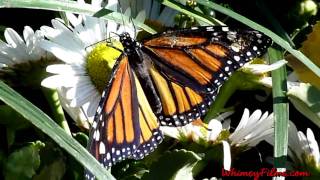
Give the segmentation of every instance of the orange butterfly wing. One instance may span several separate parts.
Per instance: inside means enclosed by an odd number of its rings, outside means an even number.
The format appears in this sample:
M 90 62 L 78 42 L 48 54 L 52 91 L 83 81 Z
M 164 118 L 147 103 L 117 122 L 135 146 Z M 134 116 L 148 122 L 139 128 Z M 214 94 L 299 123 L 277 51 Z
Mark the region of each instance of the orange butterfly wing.
M 161 142 L 163 137 L 161 132 L 159 130 L 159 124 L 147 100 L 140 84 L 135 74 L 129 65 L 128 56 L 122 55 L 117 62 L 118 62 L 114 69 L 113 74 L 108 86 L 102 96 L 92 127 L 90 135 L 90 140 L 88 148 L 91 153 L 101 162 L 106 166 L 110 167 L 116 163 L 125 159 L 130 158 L 138 159 L 142 158 L 147 154 L 154 150 L 157 145 Z
M 182 126 L 205 114 L 211 104 L 214 100 L 219 88 L 232 73 L 251 59 L 264 53 L 266 49 L 271 43 L 271 39 L 256 31 L 235 31 L 228 28 L 229 27 L 199 27 L 165 32 L 154 36 L 140 44 L 134 40 L 126 33 L 120 35 L 120 40 L 124 47 L 124 51 L 118 59 L 107 87 L 103 93 L 92 127 L 88 149 L 105 166 L 110 167 L 116 163 L 127 158 L 140 159 L 152 151 L 162 141 L 163 137 L 159 129 L 159 120 L 161 125 L 176 126 Z M 87 171 L 86 178 L 94 177 Z
M 259 32 L 251 30 L 249 31 L 237 31 L 231 30 L 227 27 L 218 27 L 196 27 L 192 29 L 184 29 L 164 32 L 144 41 L 141 53 L 150 58 L 144 58 L 150 61 L 149 73 L 156 88 L 162 105 L 161 113 L 156 113 L 160 121 L 161 125 L 176 126 L 184 125 L 206 113 L 215 98 L 219 88 L 230 76 L 237 69 L 253 58 L 262 54 L 271 43 L 270 39 Z

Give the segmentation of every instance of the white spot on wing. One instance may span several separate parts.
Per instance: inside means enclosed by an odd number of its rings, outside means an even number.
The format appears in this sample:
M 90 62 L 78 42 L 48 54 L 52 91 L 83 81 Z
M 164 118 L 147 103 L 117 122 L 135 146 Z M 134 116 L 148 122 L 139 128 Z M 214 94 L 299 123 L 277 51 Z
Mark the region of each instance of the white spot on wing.
M 240 61 L 240 57 L 238 56 L 234 56 L 234 60 L 239 61 Z
M 103 142 L 100 142 L 99 147 L 99 154 L 105 154 L 106 151 L 105 146 Z
M 222 27 L 222 31 L 226 31 L 224 32 L 229 31 L 229 27 Z

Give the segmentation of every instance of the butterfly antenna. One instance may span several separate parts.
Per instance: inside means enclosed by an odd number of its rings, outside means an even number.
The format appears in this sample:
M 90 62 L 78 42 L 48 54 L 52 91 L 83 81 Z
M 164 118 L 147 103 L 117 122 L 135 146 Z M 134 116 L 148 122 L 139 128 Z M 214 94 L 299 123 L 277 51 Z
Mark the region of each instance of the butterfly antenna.
M 123 52 L 123 50 L 112 45 L 112 41 L 110 41 L 110 43 L 109 47 L 114 48 L 114 49 L 120 51 L 118 52 Z M 112 39 L 111 34 L 113 34 L 117 36 L 118 37 L 120 37 L 120 35 L 114 32 L 109 32 L 109 34 L 110 38 L 108 39 Z
M 121 15 L 122 22 L 124 29 L 125 33 L 126 32 L 125 25 L 125 21 L 123 16 L 124 14 L 120 0 L 118 0 L 119 7 Z
M 132 11 L 131 11 L 131 14 L 129 18 L 129 22 L 131 21 L 134 29 L 134 34 L 136 35 L 137 34 L 137 30 L 135 24 L 134 24 L 134 18 L 132 17 Z M 132 5 L 133 2 L 131 1 L 129 3 L 130 3 L 130 7 L 137 7 Z M 132 9 L 131 9 L 132 10 Z
M 134 23 L 134 20 L 131 16 L 130 18 L 130 22 L 131 21 L 134 29 L 134 33 L 136 36 L 137 32 L 137 29 Z
M 94 43 L 85 47 L 85 50 L 87 50 L 87 48 L 91 47 L 102 42 L 106 41 L 107 43 L 111 43 L 111 37 L 104 39 Z

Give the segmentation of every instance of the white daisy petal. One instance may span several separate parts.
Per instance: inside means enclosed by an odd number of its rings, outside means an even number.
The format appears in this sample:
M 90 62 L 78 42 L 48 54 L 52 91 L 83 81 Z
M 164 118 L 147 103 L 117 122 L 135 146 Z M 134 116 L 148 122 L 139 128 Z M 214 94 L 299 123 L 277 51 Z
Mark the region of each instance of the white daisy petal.
M 244 68 L 254 74 L 261 74 L 272 71 L 281 67 L 287 63 L 287 61 L 285 60 L 280 60 L 270 65 L 260 64 L 248 64 L 250 63 L 245 64 L 243 68 Z
M 74 87 L 70 88 L 67 92 L 66 95 L 67 99 L 74 99 L 80 96 L 82 96 L 83 92 L 91 91 L 95 92 L 96 90 L 94 86 L 92 84 L 87 76 L 76 76 L 79 78 Z
M 244 128 L 248 121 L 249 117 L 249 110 L 247 109 L 245 109 L 239 124 L 235 130 L 233 134 L 230 135 L 230 138 L 237 137 L 239 132 L 240 132 L 240 130 Z
M 168 136 L 172 138 L 179 139 L 179 136 L 181 131 L 178 130 L 178 128 L 166 126 L 160 126 L 160 128 L 164 135 Z
M 60 34 L 61 34 L 61 31 L 48 26 L 41 26 L 40 29 L 45 35 L 48 39 L 52 39 L 56 37 Z
M 235 131 L 229 136 L 229 140 L 231 141 L 231 145 L 248 147 L 252 147 L 258 144 L 260 141 L 265 140 L 270 140 L 270 136 L 272 136 L 274 131 L 273 126 L 273 114 L 268 115 L 266 111 L 263 115 L 260 109 L 253 112 L 251 116 L 249 115 L 249 111 L 245 108 L 243 115 L 239 124 Z
M 223 147 L 223 156 L 224 154 L 223 161 L 223 165 L 225 170 L 230 170 L 231 166 L 231 152 L 229 143 L 225 141 L 222 141 Z
M 81 42 L 82 37 L 81 35 L 71 31 L 69 28 L 63 27 L 63 23 L 61 21 L 63 20 L 55 19 L 51 21 L 56 27 L 56 29 L 53 29 L 51 34 L 54 35 L 53 37 L 49 38 L 50 37 L 46 35 L 51 41 L 55 43 L 60 44 L 68 45 L 68 49 L 70 49 L 70 50 L 78 53 L 84 56 L 86 54 L 85 47 L 92 44 L 87 44 L 82 41 Z M 46 30 L 51 30 L 47 28 Z
M 40 42 L 41 47 L 46 50 L 50 52 L 63 61 L 70 64 L 74 63 L 78 63 L 80 64 L 84 63 L 83 59 L 86 58 L 77 52 L 71 51 L 69 50 L 65 47 L 59 45 L 47 40 L 44 40 Z
M 70 106 L 73 107 L 78 107 L 86 103 L 87 101 L 88 103 L 92 95 L 91 93 L 93 92 L 88 92 L 90 93 L 86 93 L 80 94 L 83 96 L 77 96 L 77 98 L 71 100 Z
M 21 38 L 17 32 L 10 28 L 5 29 L 4 35 L 5 37 L 6 42 L 4 42 L 0 40 L 0 63 L 5 64 L 0 68 L 5 67 L 9 67 L 15 64 L 20 63 L 31 61 L 39 60 L 47 54 L 38 46 L 38 41 L 42 40 L 43 38 L 42 34 L 37 31 L 35 31 L 39 33 L 34 33 L 34 32 L 29 26 L 25 26 L 23 33 L 23 35 L 24 39 Z
M 5 57 L 1 57 L 1 54 L 0 56 L 0 63 L 8 66 L 12 65 L 16 62 L 13 61 L 9 58 Z M 5 67 L 4 65 L 3 67 Z
M 307 137 L 309 144 L 310 150 L 316 163 L 319 164 L 320 162 L 320 156 L 319 147 L 314 135 L 312 130 L 309 127 L 307 130 Z
M 74 64 L 70 65 L 62 64 L 56 64 L 54 65 L 49 65 L 46 69 L 46 71 L 51 73 L 58 74 L 62 74 L 77 75 L 85 75 L 86 73 L 85 69 L 81 66 Z
M 10 28 L 7 28 L 4 33 L 5 38 L 8 44 L 9 44 L 13 47 L 15 48 L 18 47 L 26 47 L 24 46 L 25 44 L 23 40 L 19 35 L 17 32 Z
M 112 10 L 113 11 L 117 11 L 118 3 L 120 1 L 116 0 L 109 0 L 107 5 L 106 8 Z
M 101 5 L 103 2 L 103 0 L 92 0 L 92 1 L 91 5 L 97 7 L 101 7 Z
M 89 107 L 88 107 L 86 112 L 89 117 L 94 116 L 98 107 L 100 100 L 100 93 L 99 95 L 96 91 L 92 96 L 90 101 L 91 103 Z
M 27 26 L 24 28 L 23 35 L 26 42 L 26 46 L 30 48 L 31 47 L 34 45 L 34 40 L 33 38 L 35 34 L 34 33 L 33 29 L 32 29 L 28 26 Z
M 222 130 L 222 125 L 220 121 L 214 119 L 210 121 L 208 125 L 208 129 L 212 130 L 208 132 L 210 133 L 209 134 L 207 138 L 208 141 L 215 141 L 220 134 Z
M 60 75 L 53 75 L 55 76 L 51 76 L 45 79 L 41 82 L 41 85 L 48 88 L 54 88 L 52 89 L 59 87 L 71 87 L 76 85 L 79 80 L 79 77 L 68 76 Z

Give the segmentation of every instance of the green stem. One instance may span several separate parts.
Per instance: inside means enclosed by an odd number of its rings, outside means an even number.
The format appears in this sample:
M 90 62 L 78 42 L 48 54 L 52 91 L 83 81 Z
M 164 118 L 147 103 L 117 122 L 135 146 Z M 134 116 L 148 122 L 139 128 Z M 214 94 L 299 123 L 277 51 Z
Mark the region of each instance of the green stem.
M 272 72 L 272 84 L 273 100 L 274 122 L 275 131 L 274 134 L 274 163 L 276 168 L 285 168 L 288 146 L 288 136 L 289 114 L 289 110 L 288 101 L 286 96 L 287 86 L 286 75 L 286 71 L 285 66 L 273 71 Z M 284 59 L 281 51 L 273 48 L 269 48 L 269 54 L 271 63 L 275 62 L 279 59 Z
M 62 106 L 61 106 L 57 91 L 53 89 L 50 89 L 42 87 L 42 90 L 47 100 L 48 101 L 53 114 L 53 118 L 59 126 L 63 128 L 67 134 L 71 135 L 71 132 L 67 122 L 65 118 Z

